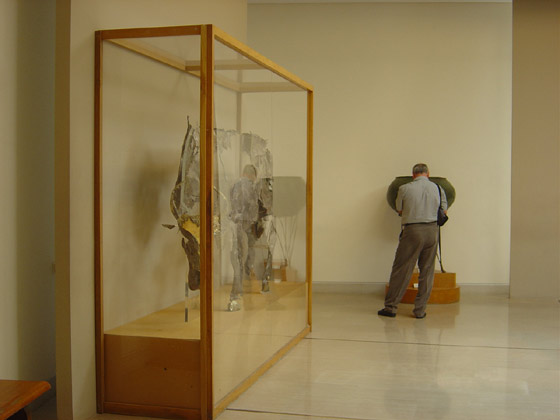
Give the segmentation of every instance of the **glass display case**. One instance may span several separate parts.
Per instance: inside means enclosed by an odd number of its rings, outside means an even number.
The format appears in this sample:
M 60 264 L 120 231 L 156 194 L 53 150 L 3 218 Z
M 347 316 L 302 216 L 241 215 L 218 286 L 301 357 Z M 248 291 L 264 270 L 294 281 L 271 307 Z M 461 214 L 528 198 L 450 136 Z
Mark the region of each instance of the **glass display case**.
M 311 330 L 312 115 L 313 93 L 312 86 L 210 24 L 190 26 L 107 30 L 96 32 L 95 160 L 95 236 L 97 411 L 167 418 L 213 419 Z

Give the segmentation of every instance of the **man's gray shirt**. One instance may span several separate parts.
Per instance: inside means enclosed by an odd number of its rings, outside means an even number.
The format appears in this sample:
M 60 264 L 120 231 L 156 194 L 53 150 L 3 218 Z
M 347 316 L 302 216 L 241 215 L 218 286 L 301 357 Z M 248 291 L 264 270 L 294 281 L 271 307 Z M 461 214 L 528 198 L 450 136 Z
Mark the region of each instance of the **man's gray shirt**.
M 429 223 L 437 221 L 437 213 L 440 203 L 440 195 L 437 185 L 429 180 L 426 176 L 419 176 L 411 182 L 403 185 L 399 188 L 396 201 L 396 207 L 397 211 L 402 211 L 402 225 L 417 223 Z M 447 210 L 447 202 L 445 192 L 441 188 L 441 203 L 444 210 Z
M 258 198 L 254 182 L 245 177 L 241 177 L 233 186 L 230 192 L 230 198 L 231 210 L 229 215 L 232 221 L 236 223 L 249 222 L 251 223 L 257 221 L 258 217 Z

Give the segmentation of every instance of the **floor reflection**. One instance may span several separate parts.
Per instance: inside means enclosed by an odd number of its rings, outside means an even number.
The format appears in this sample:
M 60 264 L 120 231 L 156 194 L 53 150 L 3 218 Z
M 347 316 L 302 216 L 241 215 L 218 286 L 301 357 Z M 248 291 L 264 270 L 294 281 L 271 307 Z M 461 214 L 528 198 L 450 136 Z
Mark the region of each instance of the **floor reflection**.
M 482 287 L 478 293 L 471 293 L 463 287 L 460 303 L 447 305 L 428 305 L 428 317 L 420 321 L 411 317 L 412 305 L 401 305 L 395 319 L 379 318 L 376 313 L 383 303 L 382 295 L 362 294 L 314 294 L 313 332 L 299 344 L 226 410 L 218 420 L 283 420 L 406 419 L 429 420 L 438 419 L 461 420 L 479 418 L 498 420 L 557 420 L 560 416 L 560 304 L 553 302 L 511 300 L 505 295 L 485 293 Z M 35 420 L 55 420 L 46 409 L 34 416 Z M 113 420 L 129 418 L 124 416 L 104 415 L 93 418 L 99 420 Z
M 314 294 L 313 333 L 229 407 L 219 420 L 245 418 L 276 419 L 283 415 L 310 416 L 304 418 L 373 419 L 464 419 L 481 418 L 509 420 L 560 418 L 560 305 L 554 302 L 514 301 L 504 295 L 464 292 L 459 303 L 447 305 L 429 305 L 427 318 L 419 321 L 411 316 L 413 305 L 401 305 L 396 318 L 377 317 L 376 312 L 383 304 L 383 296 L 368 294 Z M 257 410 L 261 416 L 250 417 Z

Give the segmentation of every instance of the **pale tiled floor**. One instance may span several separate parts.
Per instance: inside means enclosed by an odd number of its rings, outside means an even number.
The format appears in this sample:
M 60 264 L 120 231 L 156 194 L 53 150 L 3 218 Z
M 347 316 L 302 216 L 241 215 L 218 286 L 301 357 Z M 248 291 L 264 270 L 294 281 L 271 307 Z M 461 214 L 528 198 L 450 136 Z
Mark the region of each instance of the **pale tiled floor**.
M 314 295 L 313 332 L 261 378 L 220 416 L 219 420 L 254 420 L 373 419 L 377 420 L 408 419 L 426 420 L 445 419 L 531 420 L 560 418 L 560 304 L 556 302 L 510 300 L 504 295 L 487 295 L 483 292 L 471 293 L 464 288 L 460 303 L 448 305 L 429 305 L 427 319 L 417 320 L 411 317 L 412 305 L 400 305 L 398 317 L 391 319 L 378 317 L 375 312 L 382 307 L 382 297 L 378 295 L 346 295 L 318 294 Z M 94 417 L 95 420 L 125 420 L 131 417 L 104 415 Z M 34 415 L 34 420 L 53 420 L 55 417 L 42 417 L 47 410 Z

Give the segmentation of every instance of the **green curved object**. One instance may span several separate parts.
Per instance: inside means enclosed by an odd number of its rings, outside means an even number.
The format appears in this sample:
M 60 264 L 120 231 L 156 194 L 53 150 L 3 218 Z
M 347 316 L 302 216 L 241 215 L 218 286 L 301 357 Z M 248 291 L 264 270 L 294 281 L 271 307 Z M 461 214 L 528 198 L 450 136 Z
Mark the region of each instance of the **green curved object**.
M 387 196 L 387 201 L 391 208 L 396 211 L 396 200 L 398 192 L 399 187 L 410 182 L 413 180 L 412 176 L 400 176 L 395 178 L 388 188 L 386 198 Z M 433 182 L 439 185 L 445 192 L 449 209 L 455 200 L 456 194 L 455 190 L 453 186 L 446 178 L 442 177 L 430 177 L 429 179 Z

